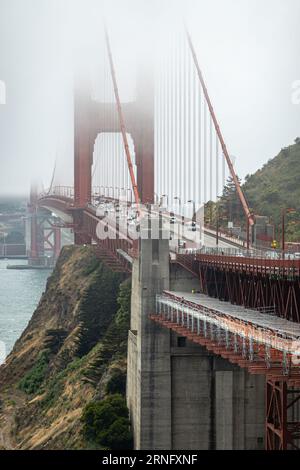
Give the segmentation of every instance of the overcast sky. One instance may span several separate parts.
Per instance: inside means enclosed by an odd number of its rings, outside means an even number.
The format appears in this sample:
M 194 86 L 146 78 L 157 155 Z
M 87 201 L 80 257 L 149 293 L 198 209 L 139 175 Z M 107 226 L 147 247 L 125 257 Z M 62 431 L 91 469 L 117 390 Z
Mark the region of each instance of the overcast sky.
M 300 105 L 292 104 L 292 84 L 300 78 L 300 0 L 242 0 L 152 1 L 146 0 L 144 10 L 147 18 L 146 5 L 157 17 L 161 14 L 171 23 L 174 18 L 174 11 L 183 10 L 194 40 L 197 52 L 220 123 L 231 155 L 236 156 L 236 168 L 241 177 L 257 169 L 300 135 Z M 7 90 L 6 105 L 0 105 L 0 193 L 27 193 L 31 178 L 43 176 L 45 186 L 50 179 L 55 158 L 65 161 L 66 183 L 70 183 L 72 172 L 72 65 L 76 52 L 90 46 L 93 54 L 97 54 L 97 36 L 101 28 L 101 2 L 96 0 L 85 1 L 67 0 L 0 0 L 0 80 L 5 81 Z M 142 5 L 142 0 L 122 0 L 120 9 L 115 8 L 118 2 L 110 2 L 109 20 L 115 15 L 116 23 L 136 41 L 140 41 L 140 30 L 135 26 L 135 5 Z

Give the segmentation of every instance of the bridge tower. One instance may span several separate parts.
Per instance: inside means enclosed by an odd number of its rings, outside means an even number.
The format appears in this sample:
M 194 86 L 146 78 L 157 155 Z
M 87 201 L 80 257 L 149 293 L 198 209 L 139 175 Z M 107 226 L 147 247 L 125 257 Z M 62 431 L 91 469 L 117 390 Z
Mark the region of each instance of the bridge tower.
M 47 263 L 54 264 L 60 254 L 61 246 L 61 227 L 57 223 L 57 219 L 53 217 L 49 211 L 40 207 L 38 203 L 38 193 L 36 185 L 31 185 L 30 200 L 27 209 L 28 215 L 26 227 L 27 241 L 27 251 L 30 266 L 37 267 L 45 266 Z

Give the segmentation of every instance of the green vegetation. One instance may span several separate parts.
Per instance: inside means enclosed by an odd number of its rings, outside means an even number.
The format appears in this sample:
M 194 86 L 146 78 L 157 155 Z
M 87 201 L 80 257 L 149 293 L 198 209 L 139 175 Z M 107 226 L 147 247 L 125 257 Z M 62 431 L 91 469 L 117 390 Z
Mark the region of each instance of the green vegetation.
M 272 217 L 273 223 L 279 228 L 277 233 L 281 233 L 281 215 L 282 209 L 291 208 L 296 209 L 297 213 L 287 216 L 287 240 L 292 241 L 296 241 L 300 240 L 300 141 L 296 139 L 297 142 L 293 145 L 281 150 L 278 156 L 270 161 L 260 170 L 251 176 L 247 176 L 243 188 L 251 206 L 254 210 L 255 214 Z
M 112 362 L 118 363 L 125 360 L 127 356 L 127 345 L 128 331 L 130 327 L 130 309 L 131 287 L 131 282 L 127 280 L 119 286 L 119 294 L 117 300 L 119 307 L 117 312 L 112 319 L 100 343 L 98 343 L 94 349 L 94 357 L 83 372 L 86 379 L 94 382 L 98 380 Z M 121 374 L 125 375 L 124 371 L 118 368 L 113 373 L 106 387 L 107 393 L 124 393 L 125 385 L 125 377 L 121 378 Z
M 129 415 L 125 400 L 121 395 L 112 395 L 101 401 L 96 401 L 88 404 L 85 409 L 82 416 L 84 438 L 88 441 L 101 447 L 112 450 L 117 450 L 132 449 L 133 444 L 132 439 L 132 434 L 130 428 Z
M 275 224 L 277 240 L 281 235 L 281 218 L 282 210 L 288 208 L 292 208 L 297 211 L 293 214 L 289 214 L 286 218 L 286 235 L 287 241 L 300 241 L 300 139 L 296 139 L 295 144 L 281 150 L 278 156 L 270 160 L 259 170 L 255 174 L 246 176 L 245 181 L 242 187 L 250 208 L 256 215 L 267 216 L 271 218 L 271 223 Z M 211 202 L 206 205 L 206 222 L 216 226 L 216 220 L 217 208 L 219 213 L 219 222 L 221 227 L 226 228 L 231 220 L 234 224 L 245 228 L 245 217 L 240 203 L 231 177 L 228 179 L 222 195 L 217 205 Z
M 120 285 L 119 295 L 117 301 L 119 305 L 119 309 L 110 326 L 107 331 L 103 341 L 102 357 L 107 362 L 113 358 L 116 359 L 126 357 L 127 351 L 127 345 L 128 331 L 130 327 L 130 310 L 131 288 L 131 281 L 127 281 Z
M 49 360 L 49 356 L 48 351 L 44 351 L 40 353 L 40 354 L 34 367 L 24 376 L 19 383 L 19 389 L 26 393 L 26 394 L 30 395 L 34 394 L 38 392 L 42 384 L 45 379 L 46 373 L 48 369 Z
M 122 276 L 105 268 L 103 264 L 98 262 L 98 267 L 93 259 L 89 266 L 84 269 L 84 276 L 89 272 L 92 277 L 90 284 L 83 294 L 80 303 L 80 320 L 82 324 L 81 333 L 80 346 L 77 355 L 82 356 L 88 353 L 97 343 L 104 336 L 106 331 L 118 309 L 117 297 Z
M 0 370 L 0 383 L 7 383 L 7 376 L 11 378 L 10 386 L 2 400 L 3 406 L 7 407 L 7 400 L 17 397 L 16 404 L 13 408 L 14 418 L 12 426 L 12 437 L 25 448 L 62 449 L 126 449 L 132 447 L 132 440 L 128 415 L 125 399 L 127 346 L 127 339 L 130 320 L 130 309 L 131 287 L 129 280 L 124 280 L 124 275 L 112 272 L 97 258 L 93 247 L 64 247 L 53 273 L 48 281 L 46 290 L 28 326 L 18 342 L 18 346 L 10 355 L 5 375 Z
M 108 382 L 106 388 L 106 393 L 109 394 L 118 394 L 125 395 L 126 391 L 126 374 L 121 370 L 117 370 L 112 376 Z

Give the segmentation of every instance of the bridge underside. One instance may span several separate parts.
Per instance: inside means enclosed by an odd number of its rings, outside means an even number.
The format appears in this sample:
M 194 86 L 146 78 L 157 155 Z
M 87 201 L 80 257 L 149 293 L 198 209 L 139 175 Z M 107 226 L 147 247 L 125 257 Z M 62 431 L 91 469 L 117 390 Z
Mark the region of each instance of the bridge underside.
M 265 398 L 265 446 L 269 450 L 300 449 L 300 444 L 300 371 L 299 367 L 300 353 L 299 341 L 300 333 L 300 328 L 287 320 L 275 319 L 266 314 L 261 314 L 252 310 L 246 310 L 217 301 L 202 295 L 193 295 L 182 292 L 166 292 L 163 296 L 158 298 L 157 303 L 158 312 L 150 317 L 152 321 L 188 340 L 203 347 L 208 351 L 245 370 L 254 376 L 264 376 L 266 381 Z

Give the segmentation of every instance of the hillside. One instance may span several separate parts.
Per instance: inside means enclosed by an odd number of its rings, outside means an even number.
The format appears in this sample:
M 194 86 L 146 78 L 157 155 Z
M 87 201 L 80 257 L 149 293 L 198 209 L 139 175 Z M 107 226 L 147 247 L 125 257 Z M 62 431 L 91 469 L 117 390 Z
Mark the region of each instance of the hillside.
M 122 449 L 130 441 L 128 414 L 123 395 L 125 390 L 127 338 L 130 310 L 130 283 L 122 275 L 111 272 L 98 260 L 92 247 L 65 247 L 38 306 L 26 329 L 16 344 L 5 365 L 0 368 L 0 449 L 62 449 L 113 448 L 114 442 L 107 439 L 111 435 Z M 96 434 L 92 420 L 102 416 L 105 411 L 106 417 Z M 109 426 L 113 426 L 109 433 L 104 432 Z M 120 438 L 120 429 L 123 433 Z
M 279 239 L 281 232 L 281 217 L 282 209 L 291 208 L 296 210 L 296 214 L 289 214 L 286 219 L 286 230 L 287 240 L 292 241 L 300 241 L 300 139 L 296 139 L 295 144 L 281 150 L 279 154 L 274 158 L 269 160 L 262 168 L 252 175 L 247 176 L 242 187 L 250 208 L 256 215 L 271 216 L 271 222 L 275 224 L 277 239 Z M 219 212 L 222 225 L 226 227 L 229 219 L 233 220 L 235 225 L 245 226 L 245 218 L 240 204 L 238 200 L 234 186 L 230 178 L 226 186 L 219 204 Z

